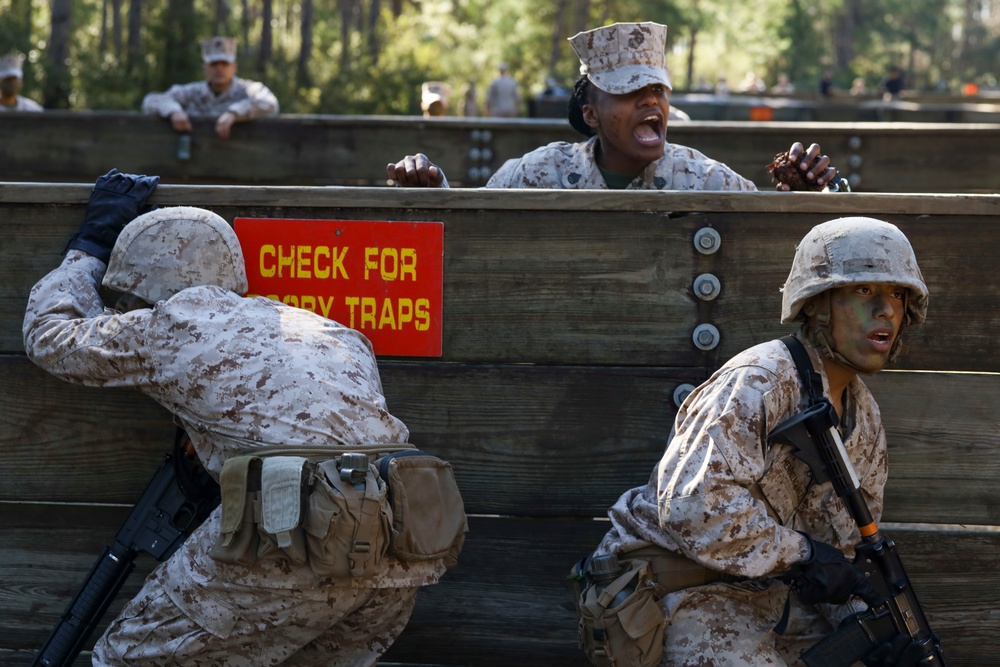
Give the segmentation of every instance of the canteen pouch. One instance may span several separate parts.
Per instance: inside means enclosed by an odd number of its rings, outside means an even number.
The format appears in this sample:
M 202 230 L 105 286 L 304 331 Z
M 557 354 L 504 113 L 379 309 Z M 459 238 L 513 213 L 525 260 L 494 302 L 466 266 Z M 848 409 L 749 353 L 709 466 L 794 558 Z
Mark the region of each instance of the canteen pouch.
M 392 532 L 388 553 L 405 562 L 442 559 L 447 568 L 455 567 L 468 529 L 467 519 L 461 494 L 455 480 L 451 464 L 437 457 L 418 450 L 406 450 L 382 457 L 375 462 L 379 475 L 388 486 L 388 498 L 392 511 Z
M 372 575 L 388 550 L 393 516 L 387 500 L 387 486 L 379 477 L 373 465 L 368 465 L 363 490 L 341 478 L 337 460 L 331 459 L 318 464 L 312 491 L 308 498 L 305 531 L 310 567 L 317 576 L 333 578 L 363 577 Z
M 247 455 L 229 458 L 224 464 L 220 477 L 222 508 L 220 534 L 210 553 L 215 561 L 232 564 L 249 565 L 260 559 L 285 559 L 298 566 L 307 561 L 305 533 L 302 528 L 305 496 L 313 465 L 302 457 L 282 456 L 266 458 Z
M 656 667 L 662 658 L 665 624 L 660 589 L 650 575 L 648 562 L 640 559 L 622 559 L 623 573 L 605 587 L 600 587 L 588 579 L 582 587 L 576 601 L 580 615 L 579 628 L 580 645 L 590 662 L 596 667 Z M 619 593 L 634 585 L 634 591 L 616 607 L 608 607 Z

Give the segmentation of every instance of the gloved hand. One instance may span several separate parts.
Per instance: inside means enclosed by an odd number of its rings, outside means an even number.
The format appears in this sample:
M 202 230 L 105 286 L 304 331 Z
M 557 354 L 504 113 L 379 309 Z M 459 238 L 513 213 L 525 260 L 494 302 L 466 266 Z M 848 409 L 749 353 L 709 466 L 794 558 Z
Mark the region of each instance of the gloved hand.
M 853 595 L 861 596 L 869 605 L 875 605 L 881 602 L 874 588 L 861 571 L 855 567 L 838 549 L 826 543 L 814 540 L 803 533 L 810 544 L 811 553 L 808 559 L 799 563 L 794 569 L 782 578 L 792 584 L 802 601 L 807 604 L 829 603 L 840 604 L 845 602 Z
M 158 184 L 159 176 L 124 174 L 112 168 L 108 173 L 98 179 L 91 194 L 84 219 L 79 231 L 70 241 L 68 248 L 81 250 L 107 263 L 117 238 L 125 225 L 139 215 L 146 201 Z
M 890 642 L 883 643 L 862 660 L 866 667 L 917 667 L 921 659 L 925 657 L 928 647 L 937 643 L 937 637 L 933 636 L 929 645 L 923 645 L 913 641 L 910 636 L 904 634 L 896 637 Z

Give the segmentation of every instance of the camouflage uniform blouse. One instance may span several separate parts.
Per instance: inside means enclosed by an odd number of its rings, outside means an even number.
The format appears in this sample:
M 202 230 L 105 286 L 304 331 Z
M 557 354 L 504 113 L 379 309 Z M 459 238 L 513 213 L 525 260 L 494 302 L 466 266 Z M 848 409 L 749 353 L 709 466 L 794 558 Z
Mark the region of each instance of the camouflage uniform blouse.
M 44 110 L 40 104 L 29 98 L 19 95 L 17 95 L 15 106 L 9 107 L 0 103 L 0 111 L 15 111 L 40 112 Z
M 767 433 L 808 405 L 791 355 L 779 340 L 755 346 L 734 357 L 686 399 L 678 413 L 667 449 L 646 486 L 627 491 L 610 510 L 612 527 L 597 551 L 628 551 L 652 543 L 683 554 L 712 569 L 753 578 L 771 576 L 785 571 L 807 555 L 805 539 L 795 531 L 803 531 L 850 554 L 861 535 L 829 483 L 812 485 L 808 467 L 792 455 L 788 446 L 767 444 Z M 861 380 L 855 377 L 846 390 L 842 433 L 845 447 L 861 481 L 863 493 L 876 520 L 881 516 L 883 490 L 887 476 L 887 450 L 877 404 Z M 829 386 L 818 351 L 806 342 L 814 366 L 823 375 L 824 393 L 829 395 Z M 773 519 L 749 490 L 756 482 L 776 514 Z
M 554 142 L 530 152 L 520 158 L 508 160 L 489 180 L 486 187 L 495 188 L 554 188 L 577 189 L 608 189 L 597 165 L 594 151 L 598 140 L 596 136 L 582 143 Z M 630 183 L 629 189 L 740 191 L 756 191 L 756 186 L 722 163 L 711 159 L 694 149 L 667 143 L 664 156 L 648 165 L 643 172 Z
M 142 103 L 142 112 L 167 117 L 177 111 L 184 111 L 190 116 L 199 116 L 216 118 L 227 111 L 231 112 L 241 121 L 277 115 L 279 111 L 279 104 L 274 94 L 263 84 L 255 81 L 234 77 L 229 88 L 221 94 L 214 93 L 206 81 L 174 85 L 164 93 L 150 93 L 145 96 Z
M 33 362 L 63 380 L 88 386 L 136 388 L 173 412 L 190 436 L 205 467 L 217 479 L 227 457 L 275 445 L 302 447 L 360 443 L 406 443 L 409 429 L 388 412 L 371 343 L 362 334 L 313 313 L 261 297 L 244 298 L 221 288 L 208 286 L 188 288 L 151 308 L 122 313 L 104 308 L 97 290 L 106 267 L 99 259 L 71 249 L 60 266 L 37 283 L 31 291 L 23 327 L 25 350 Z M 280 560 L 261 561 L 250 567 L 217 563 L 208 554 L 219 532 L 220 508 L 188 540 L 202 548 L 181 550 L 165 565 L 198 582 L 218 578 L 237 583 L 278 588 L 314 587 L 328 582 L 318 581 L 306 565 L 297 569 Z M 433 584 L 445 570 L 440 562 L 405 564 L 386 556 L 383 570 L 370 580 L 351 579 L 339 584 L 364 588 Z M 186 551 L 191 561 L 179 558 Z

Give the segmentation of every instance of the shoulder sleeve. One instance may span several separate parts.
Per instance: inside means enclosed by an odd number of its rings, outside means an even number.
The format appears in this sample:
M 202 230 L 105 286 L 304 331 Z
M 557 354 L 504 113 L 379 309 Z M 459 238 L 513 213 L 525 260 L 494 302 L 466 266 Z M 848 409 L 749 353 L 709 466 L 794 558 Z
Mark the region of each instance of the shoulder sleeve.
M 231 104 L 227 110 L 235 114 L 238 120 L 250 120 L 263 117 L 274 116 L 279 113 L 279 104 L 277 98 L 267 86 L 257 81 L 240 80 L 239 84 L 244 87 L 246 94 L 245 98 Z
M 143 113 L 150 114 L 154 114 L 164 117 L 168 117 L 175 112 L 184 110 L 184 105 L 188 103 L 188 94 L 184 85 L 174 85 L 165 92 L 155 92 L 147 94 L 143 99 L 141 109 Z
M 82 252 L 71 250 L 59 267 L 40 280 L 31 290 L 22 330 L 26 354 L 35 364 L 65 381 L 93 386 L 140 386 L 150 374 L 143 354 L 144 342 L 142 319 L 148 316 L 146 311 L 124 314 L 104 308 L 98 292 L 99 281 L 106 268 L 103 262 Z
M 523 158 L 514 158 L 506 161 L 490 178 L 485 187 L 488 188 L 516 188 L 521 187 L 518 183 L 517 174 L 519 173 L 521 164 Z

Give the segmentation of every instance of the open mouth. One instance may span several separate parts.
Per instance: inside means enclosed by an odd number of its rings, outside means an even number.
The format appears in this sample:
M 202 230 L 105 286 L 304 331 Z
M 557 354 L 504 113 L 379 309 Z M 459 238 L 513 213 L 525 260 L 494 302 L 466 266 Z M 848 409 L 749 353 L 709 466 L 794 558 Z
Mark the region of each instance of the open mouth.
M 662 117 L 656 114 L 650 114 L 642 119 L 634 131 L 634 135 L 639 142 L 645 145 L 657 145 L 663 141 L 663 121 Z
M 888 330 L 881 330 L 870 333 L 868 337 L 876 346 L 881 349 L 883 348 L 888 349 L 891 345 L 893 337 L 892 332 Z

